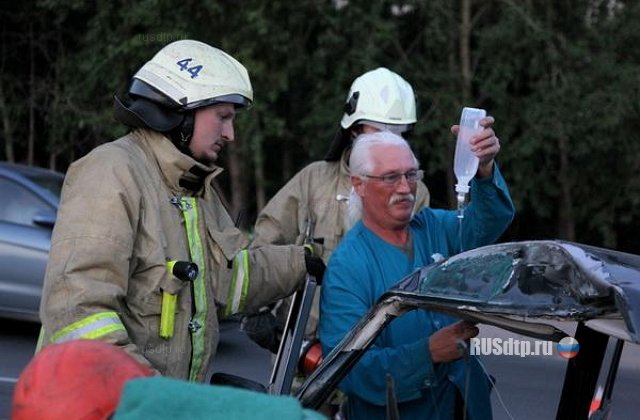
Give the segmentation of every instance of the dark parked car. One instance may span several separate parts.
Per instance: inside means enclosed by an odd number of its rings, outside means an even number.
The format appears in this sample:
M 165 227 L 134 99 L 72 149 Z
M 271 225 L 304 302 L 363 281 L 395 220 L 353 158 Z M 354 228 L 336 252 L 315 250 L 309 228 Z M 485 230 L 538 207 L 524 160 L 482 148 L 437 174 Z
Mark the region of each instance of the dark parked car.
M 52 229 L 55 221 L 64 175 L 50 170 L 22 165 L 0 162 L 0 317 L 11 318 L 39 322 L 38 312 Z

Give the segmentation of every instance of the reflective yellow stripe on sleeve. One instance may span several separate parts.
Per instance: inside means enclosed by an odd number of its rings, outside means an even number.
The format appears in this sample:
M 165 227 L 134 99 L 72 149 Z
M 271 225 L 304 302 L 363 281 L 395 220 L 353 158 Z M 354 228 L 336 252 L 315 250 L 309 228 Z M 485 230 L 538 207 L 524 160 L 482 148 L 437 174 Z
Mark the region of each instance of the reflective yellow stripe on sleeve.
M 245 305 L 250 283 L 249 272 L 249 252 L 245 249 L 236 255 L 234 259 L 233 266 L 232 278 L 224 314 L 225 317 L 235 314 L 244 310 Z
M 117 313 L 112 311 L 107 311 L 94 314 L 82 319 L 67 326 L 55 333 L 51 338 L 51 343 L 60 343 L 76 339 L 97 339 L 107 334 L 117 331 L 126 331 Z

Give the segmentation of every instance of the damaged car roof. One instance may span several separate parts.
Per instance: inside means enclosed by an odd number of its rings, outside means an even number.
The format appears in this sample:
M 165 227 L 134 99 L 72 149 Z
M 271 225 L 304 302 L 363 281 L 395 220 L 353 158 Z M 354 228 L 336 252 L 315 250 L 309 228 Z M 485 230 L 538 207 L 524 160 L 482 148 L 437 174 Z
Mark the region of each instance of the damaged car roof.
M 596 331 L 628 341 L 640 344 L 640 256 L 565 241 L 550 240 L 514 242 L 492 245 L 467 251 L 416 270 L 383 295 L 373 307 L 326 358 L 324 362 L 304 384 L 296 395 L 306 407 L 318 407 L 372 343 L 390 321 L 409 311 L 421 308 L 446 313 L 473 321 L 497 326 L 517 333 L 547 340 L 558 341 L 569 335 L 544 320 L 580 321 Z
M 465 252 L 422 268 L 407 277 L 383 297 L 401 296 L 411 300 L 417 306 L 457 315 L 464 318 L 494 325 L 530 336 L 558 341 L 567 334 L 530 325 L 538 321 L 530 318 L 542 318 L 579 321 L 601 320 L 596 325 L 603 325 L 608 335 L 639 343 L 640 314 L 633 308 L 640 308 L 640 256 L 564 241 L 525 241 L 492 245 Z

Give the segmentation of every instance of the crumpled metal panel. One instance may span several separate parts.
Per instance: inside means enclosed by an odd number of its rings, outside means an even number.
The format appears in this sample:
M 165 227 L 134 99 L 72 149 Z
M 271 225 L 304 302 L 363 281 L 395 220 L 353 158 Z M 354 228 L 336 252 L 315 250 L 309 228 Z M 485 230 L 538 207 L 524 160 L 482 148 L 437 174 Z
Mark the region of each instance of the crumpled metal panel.
M 297 396 L 305 407 L 318 408 L 391 320 L 409 311 L 421 308 L 451 314 L 458 317 L 497 326 L 529 336 L 557 341 L 568 335 L 554 326 L 544 323 L 545 318 L 567 321 L 585 321 L 589 328 L 640 344 L 640 256 L 564 241 L 523 241 L 492 245 L 461 253 L 417 270 L 400 281 L 397 286 L 386 292 L 331 353 L 298 391 Z
M 420 307 L 452 313 L 469 318 L 476 318 L 474 314 L 503 316 L 534 322 L 533 318 L 551 318 L 565 320 L 583 320 L 622 317 L 632 341 L 639 343 L 640 309 L 640 256 L 563 241 L 522 241 L 488 246 L 465 252 L 422 268 L 411 274 L 385 295 L 401 295 L 421 303 L 414 303 Z

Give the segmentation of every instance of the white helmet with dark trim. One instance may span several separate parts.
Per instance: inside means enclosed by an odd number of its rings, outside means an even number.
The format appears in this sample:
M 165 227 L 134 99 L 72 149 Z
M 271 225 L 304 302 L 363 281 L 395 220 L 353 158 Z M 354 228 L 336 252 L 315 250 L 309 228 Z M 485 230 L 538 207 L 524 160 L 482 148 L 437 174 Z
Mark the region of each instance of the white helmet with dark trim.
M 140 81 L 153 88 L 169 100 L 171 105 L 187 110 L 206 106 L 217 103 L 232 103 L 238 107 L 245 107 L 251 104 L 253 97 L 253 92 L 247 71 L 244 66 L 228 54 L 221 50 L 198 41 L 190 40 L 180 40 L 172 43 L 164 47 L 149 61 L 141 67 L 133 77 L 135 81 Z M 140 89 L 132 89 L 131 93 L 144 96 L 144 92 L 134 91 Z
M 349 148 L 355 135 L 353 128 L 362 124 L 372 126 L 380 130 L 386 130 L 405 137 L 411 132 L 416 121 L 416 101 L 413 89 L 409 83 L 397 74 L 384 67 L 380 67 L 365 73 L 354 80 L 349 91 L 344 108 L 344 113 L 340 124 L 341 128 L 336 134 L 325 157 L 326 161 L 335 161 L 340 159 L 345 150 Z
M 410 126 L 416 122 L 416 100 L 411 85 L 400 76 L 384 67 L 367 72 L 355 79 L 351 86 L 345 106 L 345 112 L 341 121 L 342 128 L 347 129 L 355 123 L 365 120 L 377 123 Z
M 239 109 L 249 107 L 253 100 L 253 91 L 247 70 L 243 65 L 224 51 L 201 42 L 193 40 L 179 40 L 166 45 L 150 60 L 141 67 L 132 78 L 127 95 L 115 96 L 114 115 L 117 120 L 131 127 L 148 128 L 167 134 L 182 151 L 188 153 L 188 144 L 192 135 L 196 109 L 212 105 L 224 103 L 232 104 Z

